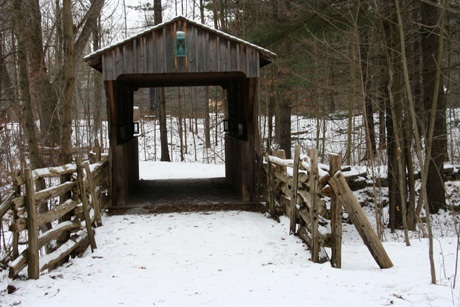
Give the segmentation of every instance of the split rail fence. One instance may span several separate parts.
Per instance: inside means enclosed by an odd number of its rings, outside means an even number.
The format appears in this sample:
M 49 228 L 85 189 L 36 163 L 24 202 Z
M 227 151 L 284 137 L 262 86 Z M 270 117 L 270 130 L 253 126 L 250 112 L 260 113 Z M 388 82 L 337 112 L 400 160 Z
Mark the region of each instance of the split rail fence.
M 300 146 L 296 145 L 294 159 L 285 159 L 284 150 L 279 150 L 273 155 L 266 154 L 265 159 L 266 188 L 264 195 L 270 215 L 277 220 L 282 214 L 290 218 L 289 234 L 296 234 L 304 240 L 311 251 L 311 260 L 320 264 L 330 260 L 332 267 L 341 268 L 342 256 L 341 250 L 342 240 L 342 217 L 344 209 L 380 268 L 389 268 L 393 265 L 382 244 L 372 227 L 364 212 L 349 186 L 345 177 L 341 170 L 341 160 L 339 155 L 329 154 L 329 166 L 324 170 L 318 167 L 318 151 L 314 149 L 308 149 L 308 156 L 300 156 Z M 328 211 L 321 194 L 325 194 L 331 197 L 331 203 Z M 331 248 L 331 258 L 327 255 L 326 248 Z
M 18 171 L 13 180 L 13 189 L 0 206 L 0 221 L 7 214 L 13 214 L 9 227 L 12 237 L 11 249 L 8 253 L 9 278 L 18 278 L 19 273 L 27 267 L 28 279 L 38 279 L 41 271 L 53 269 L 65 262 L 69 256 L 81 255 L 90 246 L 93 251 L 96 247 L 94 227 L 102 225 L 101 210 L 107 205 L 107 190 L 108 160 L 105 156 L 102 160 L 98 154 L 95 163 L 83 162 L 80 156 L 76 157 L 76 162 L 61 166 L 32 170 L 26 168 L 22 174 Z M 45 187 L 36 191 L 36 186 Z

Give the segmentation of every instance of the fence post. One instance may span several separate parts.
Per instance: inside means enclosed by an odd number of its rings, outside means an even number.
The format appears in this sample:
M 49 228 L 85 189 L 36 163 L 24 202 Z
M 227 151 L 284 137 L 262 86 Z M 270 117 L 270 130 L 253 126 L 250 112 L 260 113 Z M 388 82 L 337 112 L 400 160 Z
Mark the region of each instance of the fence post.
M 91 195 L 92 205 L 95 212 L 95 215 L 98 226 L 102 226 L 102 223 L 101 212 L 98 200 L 95 192 L 95 188 L 93 176 L 91 172 L 89 163 L 87 160 L 84 164 L 85 172 L 86 170 L 86 175 L 88 179 L 90 192 Z
M 347 183 L 345 178 L 341 172 L 337 172 L 329 181 L 332 188 L 336 194 L 339 200 L 343 205 L 350 218 L 361 237 L 364 243 L 368 248 L 375 260 L 377 262 L 381 269 L 389 268 L 393 266 L 393 265 L 381 242 L 372 227 L 359 203 Z
M 290 234 L 294 234 L 296 230 L 296 210 L 298 187 L 298 171 L 299 167 L 300 151 L 300 145 L 296 143 L 295 150 L 294 160 L 293 171 L 293 183 L 291 189 L 290 212 Z
M 35 203 L 35 192 L 34 181 L 32 177 L 32 172 L 30 168 L 26 168 L 24 173 L 25 179 L 26 190 L 26 194 L 25 203 L 27 212 L 28 246 L 27 256 L 28 266 L 28 279 L 39 279 L 39 253 L 38 238 L 37 215 Z
M 89 240 L 92 252 L 97 248 L 92 227 L 91 219 L 89 213 L 89 208 L 88 199 L 86 195 L 85 184 L 84 186 L 83 172 L 82 161 L 81 156 L 77 156 L 76 159 L 77 173 L 80 192 L 80 197 L 83 204 L 83 209 L 85 222 Z
M 318 183 L 318 150 L 313 148 L 308 150 L 310 158 L 310 172 L 309 181 L 310 193 L 312 196 L 311 221 L 312 245 L 312 261 L 318 264 L 319 260 L 319 245 L 318 222 L 318 204 L 316 200 L 317 196 Z
M 332 189 L 331 202 L 331 225 L 332 245 L 331 265 L 336 268 L 341 268 L 341 255 L 342 233 L 342 204 L 338 202 L 337 196 Z M 329 172 L 331 177 L 335 175 L 335 173 L 341 170 L 341 159 L 340 155 L 334 154 L 329 154 Z
M 276 215 L 275 208 L 275 203 L 272 186 L 273 183 L 272 178 L 272 168 L 271 163 L 269 159 L 269 155 L 270 154 L 266 153 L 267 167 L 267 190 L 269 197 L 269 211 L 272 218 L 275 219 Z

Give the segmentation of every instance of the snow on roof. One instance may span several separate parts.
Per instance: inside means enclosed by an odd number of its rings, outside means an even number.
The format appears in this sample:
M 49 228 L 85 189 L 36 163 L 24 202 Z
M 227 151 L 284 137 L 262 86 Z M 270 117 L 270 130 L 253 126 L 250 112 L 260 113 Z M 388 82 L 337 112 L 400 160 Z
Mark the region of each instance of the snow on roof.
M 209 31 L 226 38 L 248 46 L 254 48 L 260 52 L 272 57 L 278 56 L 273 52 L 267 49 L 266 49 L 227 33 L 189 19 L 183 16 L 178 16 L 170 20 L 154 26 L 148 28 L 138 33 L 123 40 L 114 43 L 97 50 L 85 56 L 84 59 L 85 61 L 97 56 L 111 49 L 124 44 L 135 39 L 140 37 L 150 32 L 163 27 L 168 24 L 172 23 L 178 20 L 183 20 L 191 24 Z

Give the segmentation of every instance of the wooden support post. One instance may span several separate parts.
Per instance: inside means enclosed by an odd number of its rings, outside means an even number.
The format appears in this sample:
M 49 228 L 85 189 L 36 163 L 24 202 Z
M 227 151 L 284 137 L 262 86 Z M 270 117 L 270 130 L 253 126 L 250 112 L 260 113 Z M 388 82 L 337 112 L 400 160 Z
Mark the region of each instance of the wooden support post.
M 342 203 L 351 220 L 355 226 L 358 232 L 375 260 L 382 269 L 391 268 L 393 265 L 382 244 L 364 213 L 358 201 L 349 187 L 343 174 L 339 171 L 331 178 L 329 182 L 337 197 L 338 201 Z
M 95 149 L 95 155 L 96 159 L 95 157 L 96 162 L 100 162 L 101 160 L 101 151 L 102 151 L 100 146 L 97 146 L 93 149 Z
M 85 222 L 89 240 L 92 252 L 97 248 L 95 240 L 90 216 L 89 212 L 90 210 L 86 193 L 83 176 L 83 169 L 81 156 L 77 156 L 76 159 L 77 171 L 78 181 L 80 193 L 81 200 L 83 204 L 83 209 Z
M 269 195 L 269 212 L 272 218 L 276 220 L 275 203 L 274 195 L 272 187 L 273 183 L 272 178 L 272 167 L 271 162 L 270 162 L 268 153 L 266 153 L 267 169 L 267 191 Z
M 35 200 L 35 191 L 34 182 L 31 171 L 28 167 L 24 173 L 25 178 L 26 192 L 25 205 L 26 205 L 28 225 L 28 250 L 27 254 L 28 270 L 28 279 L 39 279 L 39 256 L 38 235 L 37 218 L 37 214 Z
M 341 255 L 342 233 L 342 205 L 337 199 L 336 194 L 332 190 L 331 201 L 331 206 L 330 210 L 331 214 L 331 224 L 332 244 L 332 248 L 331 265 L 336 268 L 341 268 Z M 331 177 L 335 175 L 341 168 L 341 159 L 340 155 L 334 154 L 329 154 L 329 172 Z
M 312 241 L 312 261 L 318 264 L 319 260 L 319 245 L 318 222 L 318 203 L 316 199 L 318 184 L 319 175 L 318 174 L 318 149 L 309 149 L 310 163 L 310 174 L 309 183 L 310 193 L 312 196 L 312 200 L 311 217 L 312 223 L 311 227 Z
M 102 226 L 102 221 L 101 212 L 100 208 L 95 189 L 94 181 L 93 176 L 91 172 L 89 163 L 87 160 L 84 164 L 85 172 L 86 170 L 86 175 L 88 179 L 89 185 L 90 195 L 91 193 L 92 206 L 95 212 L 96 221 L 98 226 Z
M 295 234 L 296 230 L 296 211 L 298 184 L 298 172 L 299 168 L 300 152 L 300 145 L 296 143 L 295 150 L 294 160 L 293 171 L 293 183 L 291 188 L 290 211 L 290 234 Z

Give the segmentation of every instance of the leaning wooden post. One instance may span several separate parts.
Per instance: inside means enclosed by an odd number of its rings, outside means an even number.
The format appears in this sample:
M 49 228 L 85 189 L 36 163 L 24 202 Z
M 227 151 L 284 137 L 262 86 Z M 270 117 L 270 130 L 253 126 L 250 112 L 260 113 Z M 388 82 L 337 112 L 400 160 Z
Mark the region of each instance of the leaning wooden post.
M 39 251 L 38 236 L 37 215 L 35 201 L 35 191 L 34 182 L 31 169 L 27 168 L 24 173 L 25 178 L 26 192 L 25 202 L 27 213 L 28 246 L 27 254 L 28 270 L 28 279 L 39 279 Z
M 337 197 L 338 201 L 342 203 L 351 220 L 355 226 L 358 232 L 375 260 L 382 269 L 391 268 L 393 265 L 382 244 L 372 227 L 358 201 L 349 187 L 343 174 L 339 171 L 329 180 L 329 182 Z
M 331 225 L 332 245 L 331 265 L 336 268 L 341 268 L 341 255 L 342 233 L 342 204 L 338 201 L 334 191 L 332 189 L 331 202 L 331 206 L 330 210 L 331 214 Z M 341 169 L 341 159 L 340 155 L 334 154 L 329 154 L 329 171 L 331 177 Z
M 311 223 L 312 243 L 312 261 L 318 264 L 319 260 L 319 244 L 318 221 L 318 204 L 316 200 L 317 196 L 318 182 L 319 177 L 318 174 L 318 149 L 309 149 L 310 163 L 311 161 L 310 167 L 309 186 L 312 197 L 311 217 L 312 225 Z
M 92 227 L 91 219 L 89 212 L 90 210 L 86 193 L 83 176 L 83 169 L 81 156 L 77 156 L 76 159 L 77 174 L 80 193 L 80 196 L 83 206 L 84 217 L 89 240 L 92 252 L 97 248 Z
M 296 143 L 295 150 L 294 160 L 293 171 L 293 183 L 291 188 L 290 211 L 290 234 L 295 234 L 296 230 L 296 206 L 297 202 L 298 186 L 298 172 L 299 168 L 300 152 L 300 145 Z

